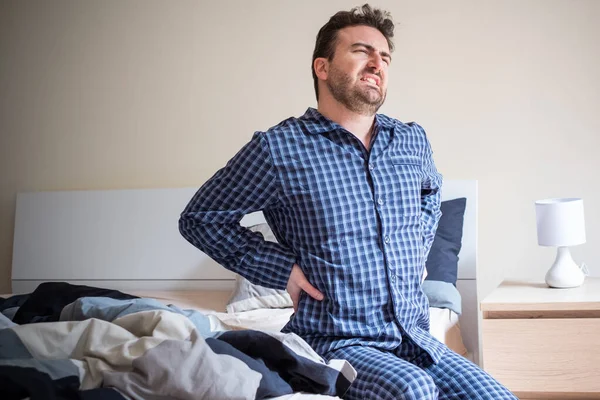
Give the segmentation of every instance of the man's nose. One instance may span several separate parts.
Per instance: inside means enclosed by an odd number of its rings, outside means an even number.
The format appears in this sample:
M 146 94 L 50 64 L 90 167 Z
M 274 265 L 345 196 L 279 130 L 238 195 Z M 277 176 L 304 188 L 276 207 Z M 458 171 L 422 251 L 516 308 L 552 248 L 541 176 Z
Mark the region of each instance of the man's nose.
M 377 72 L 381 71 L 383 67 L 384 63 L 383 59 L 382 58 L 379 54 L 374 54 L 370 59 L 368 65 L 369 68 L 372 68 Z

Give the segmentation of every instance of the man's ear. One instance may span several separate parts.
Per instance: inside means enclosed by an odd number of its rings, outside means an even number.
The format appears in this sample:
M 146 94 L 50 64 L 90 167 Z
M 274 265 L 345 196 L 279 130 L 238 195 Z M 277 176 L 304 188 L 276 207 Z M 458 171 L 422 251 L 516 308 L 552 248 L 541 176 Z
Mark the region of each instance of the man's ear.
M 329 62 L 326 58 L 322 57 L 320 57 L 315 59 L 313 65 L 316 76 L 321 80 L 327 80 L 329 68 Z

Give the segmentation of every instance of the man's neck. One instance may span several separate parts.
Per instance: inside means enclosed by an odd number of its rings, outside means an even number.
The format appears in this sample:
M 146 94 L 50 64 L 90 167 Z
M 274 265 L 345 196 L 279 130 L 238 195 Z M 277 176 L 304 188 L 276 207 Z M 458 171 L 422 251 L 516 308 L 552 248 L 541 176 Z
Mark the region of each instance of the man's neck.
M 330 102 L 324 102 L 320 101 L 317 110 L 324 116 L 337 123 L 357 137 L 365 146 L 369 150 L 372 132 L 372 128 L 374 123 L 374 115 L 369 116 L 359 114 L 348 109 L 344 106 L 336 101 Z

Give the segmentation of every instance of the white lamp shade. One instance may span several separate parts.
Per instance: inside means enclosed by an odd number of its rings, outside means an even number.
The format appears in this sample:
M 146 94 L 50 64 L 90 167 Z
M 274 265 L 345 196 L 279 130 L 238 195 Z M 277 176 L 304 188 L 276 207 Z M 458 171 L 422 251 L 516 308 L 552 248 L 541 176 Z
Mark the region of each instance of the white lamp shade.
M 579 198 L 557 198 L 555 199 L 546 199 L 535 202 L 536 210 L 537 228 L 538 244 L 542 246 L 572 246 L 582 244 L 586 242 L 584 215 L 583 200 Z

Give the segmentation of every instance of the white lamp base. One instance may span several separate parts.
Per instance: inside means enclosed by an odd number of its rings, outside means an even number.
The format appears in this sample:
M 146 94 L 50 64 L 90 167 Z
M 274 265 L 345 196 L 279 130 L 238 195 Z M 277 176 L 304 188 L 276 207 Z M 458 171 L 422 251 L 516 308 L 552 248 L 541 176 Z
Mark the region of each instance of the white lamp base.
M 558 247 L 556 258 L 552 266 L 546 274 L 545 279 L 546 282 L 549 287 L 560 288 L 571 288 L 581 286 L 585 279 L 585 275 L 581 268 L 573 261 L 568 247 Z

